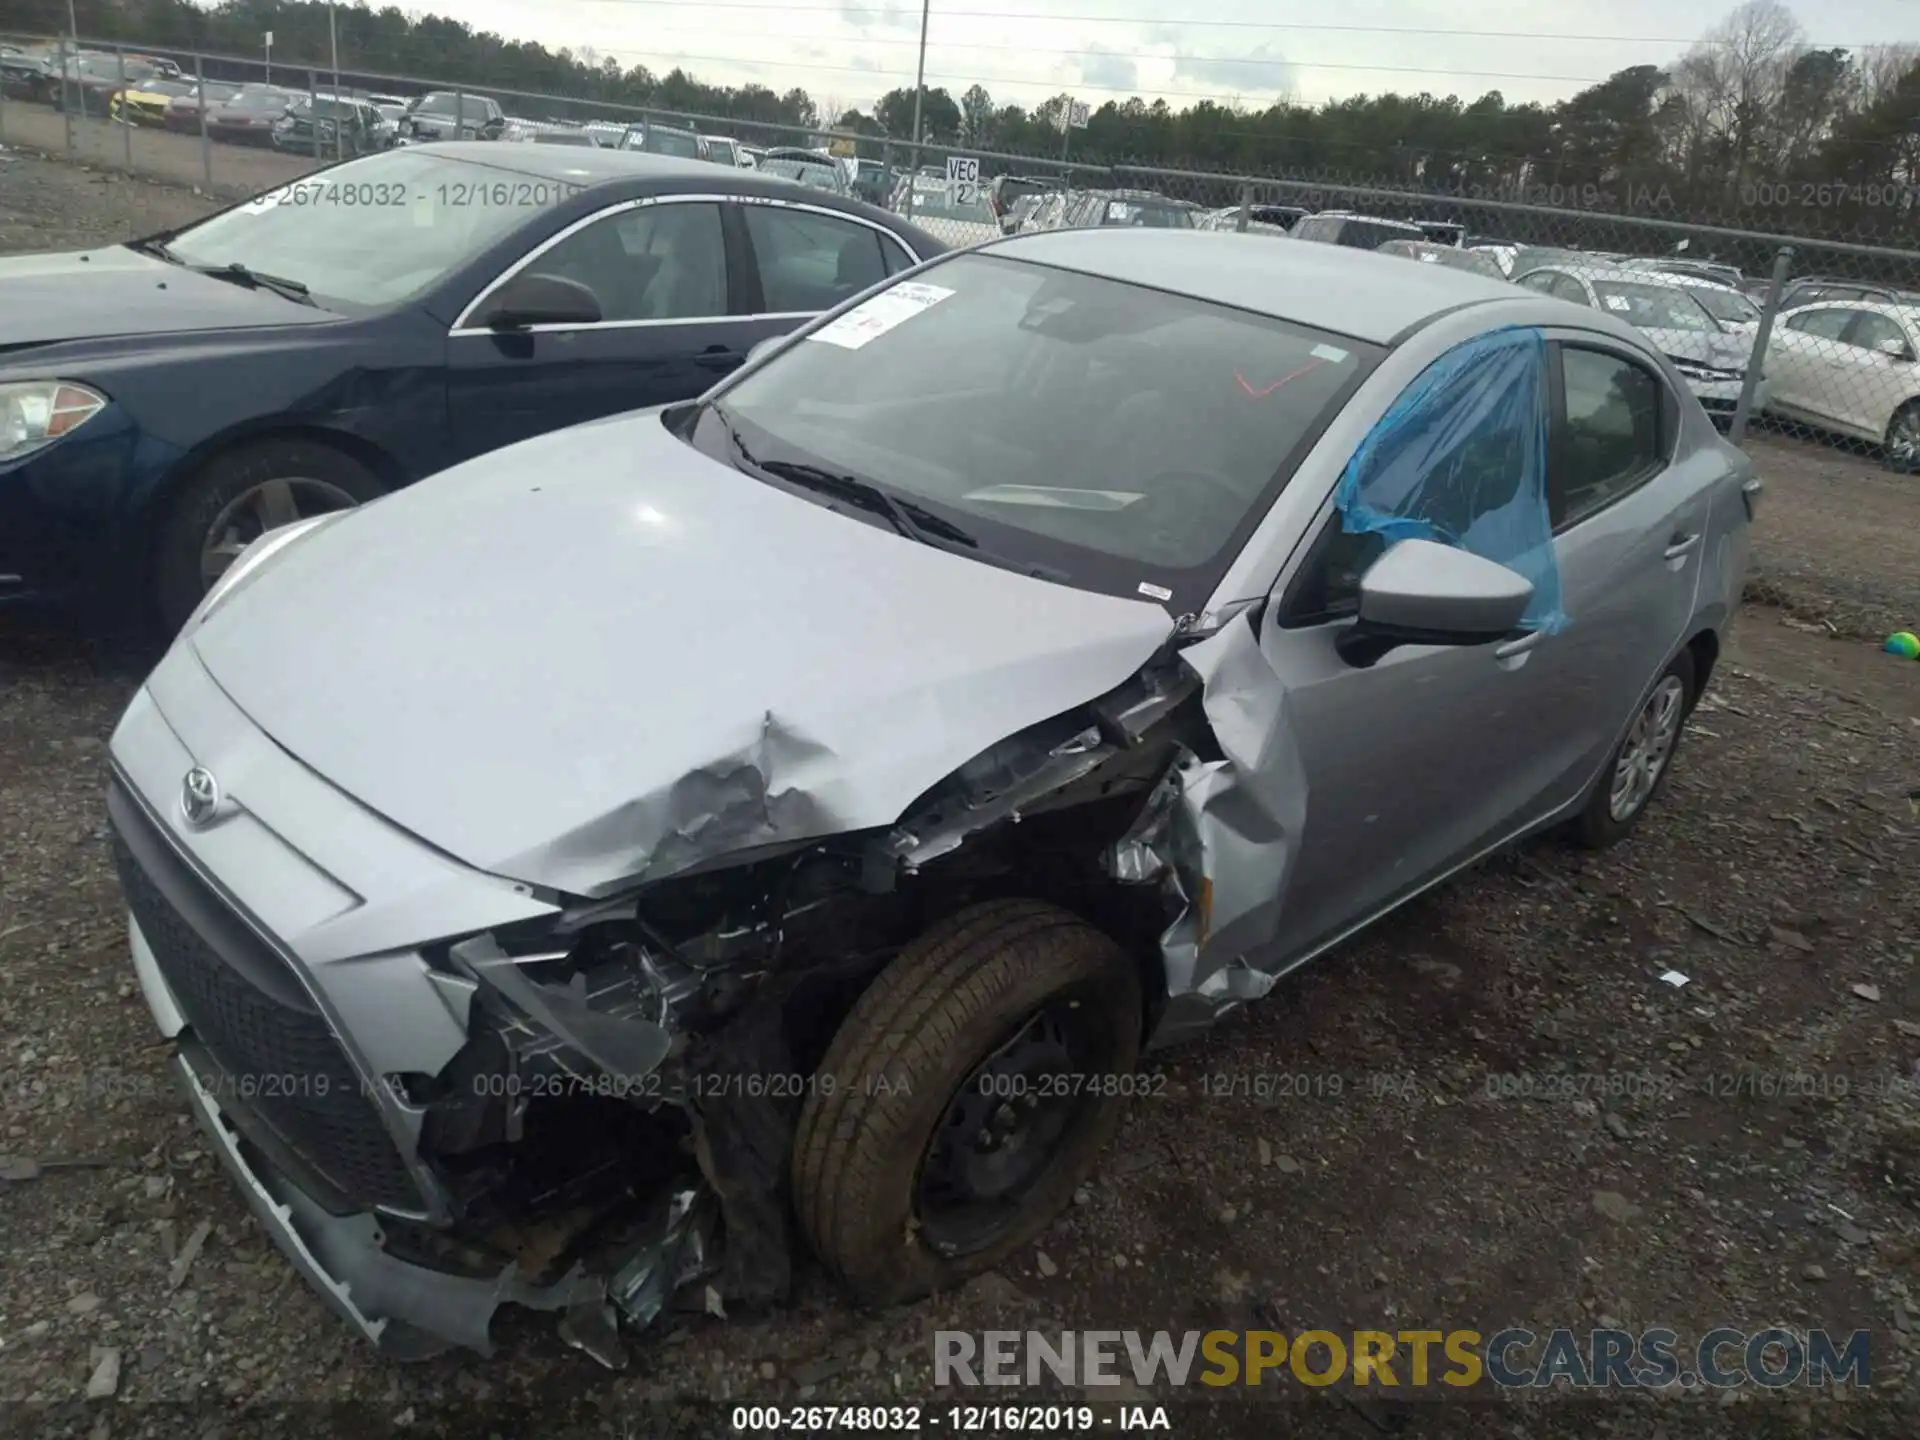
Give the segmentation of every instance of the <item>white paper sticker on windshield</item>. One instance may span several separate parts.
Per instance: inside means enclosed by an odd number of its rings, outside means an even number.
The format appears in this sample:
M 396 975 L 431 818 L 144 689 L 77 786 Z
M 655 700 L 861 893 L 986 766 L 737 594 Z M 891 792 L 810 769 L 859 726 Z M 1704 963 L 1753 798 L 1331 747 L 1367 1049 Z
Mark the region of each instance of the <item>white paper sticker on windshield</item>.
M 1350 353 L 1340 348 L 1324 344 L 1316 344 L 1309 353 L 1315 358 L 1332 363 L 1343 363 L 1350 358 Z
M 1139 594 L 1158 601 L 1166 601 L 1172 598 L 1173 593 L 1170 589 L 1143 581 L 1136 586 Z
M 1135 208 L 1124 202 L 1111 202 L 1107 208 L 1107 215 L 1110 220 L 1125 222 L 1131 220 Z
M 1610 294 L 1602 297 L 1607 309 L 1624 312 L 1631 310 L 1631 303 L 1628 297 Z
M 805 338 L 821 341 L 849 349 L 858 349 L 955 293 L 951 288 L 919 282 L 903 282 L 857 306 Z

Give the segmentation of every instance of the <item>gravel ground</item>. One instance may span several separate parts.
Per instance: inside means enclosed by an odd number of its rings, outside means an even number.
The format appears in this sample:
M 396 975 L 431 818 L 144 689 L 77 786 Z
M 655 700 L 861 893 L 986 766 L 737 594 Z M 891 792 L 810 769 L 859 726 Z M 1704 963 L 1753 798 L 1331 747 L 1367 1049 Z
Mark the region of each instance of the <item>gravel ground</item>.
M 853 1309 L 814 1274 L 780 1314 L 680 1318 L 612 1375 L 561 1345 L 544 1319 L 503 1317 L 501 1354 L 399 1367 L 380 1361 L 320 1307 L 249 1218 L 165 1080 L 149 1019 L 133 985 L 103 826 L 104 743 L 140 672 L 56 631 L 11 626 L 0 635 L 0 1152 L 48 1167 L 0 1187 L 0 1390 L 8 1424 L 79 1436 L 341 1432 L 646 1434 L 725 1432 L 731 1405 L 930 1399 L 931 1332 L 996 1328 L 1529 1328 L 1668 1325 L 1690 1339 L 1717 1325 L 1873 1331 L 1874 1391 L 1812 1418 L 1792 1395 L 1420 1405 L 1416 1427 L 1374 1395 L 1280 1390 L 1293 1404 L 1159 1394 L 1178 1434 L 1811 1435 L 1920 1434 L 1911 1330 L 1920 1305 L 1920 933 L 1904 882 L 1920 864 L 1920 668 L 1805 628 L 1824 615 L 1846 630 L 1920 620 L 1912 552 L 1895 553 L 1904 490 L 1860 462 L 1771 438 L 1755 445 L 1772 486 L 1758 539 L 1761 574 L 1794 613 L 1750 605 L 1690 732 L 1664 799 L 1632 842 L 1595 857 L 1546 841 L 1482 867 L 1303 972 L 1195 1047 L 1157 1059 L 1163 1090 L 1136 1103 L 1094 1182 L 1032 1252 L 956 1294 L 873 1315 Z M 10 249 L 90 244 L 193 214 L 195 196 L 12 155 L 0 162 L 0 233 Z

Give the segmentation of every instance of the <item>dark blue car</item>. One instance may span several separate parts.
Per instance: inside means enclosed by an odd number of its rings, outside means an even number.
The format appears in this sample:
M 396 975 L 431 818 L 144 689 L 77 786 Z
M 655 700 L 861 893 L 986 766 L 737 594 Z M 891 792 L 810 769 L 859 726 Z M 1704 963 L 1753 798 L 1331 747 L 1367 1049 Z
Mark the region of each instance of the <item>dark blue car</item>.
M 346 162 L 180 230 L 104 250 L 0 258 L 0 605 L 104 597 L 122 611 L 131 595 L 176 628 L 236 553 L 265 530 L 304 516 L 361 503 L 481 452 L 581 421 L 697 395 L 741 362 L 751 347 L 946 247 L 925 233 L 878 209 L 737 169 L 636 153 L 474 142 L 405 148 Z

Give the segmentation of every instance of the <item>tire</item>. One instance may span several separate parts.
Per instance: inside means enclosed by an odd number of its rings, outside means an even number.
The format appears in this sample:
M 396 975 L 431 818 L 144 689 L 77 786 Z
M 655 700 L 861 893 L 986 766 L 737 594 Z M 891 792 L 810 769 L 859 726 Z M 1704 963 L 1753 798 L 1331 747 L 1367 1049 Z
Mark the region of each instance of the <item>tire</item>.
M 1897 409 L 1890 419 L 1882 450 L 1882 466 L 1897 474 L 1910 474 L 1920 467 L 1920 399 L 1907 402 Z
M 1698 697 L 1696 670 L 1691 650 L 1683 648 L 1673 659 L 1637 709 L 1634 721 L 1610 758 L 1585 807 L 1569 829 L 1576 841 L 1588 849 L 1605 849 L 1629 835 L 1665 785 L 1684 736 L 1686 719 Z M 1670 740 L 1658 758 L 1658 768 L 1630 808 L 1617 813 L 1615 803 L 1622 767 L 1640 739 L 1643 724 L 1660 728 L 1654 711 L 1668 701 L 1677 706 Z
M 1033 1169 L 1005 1200 L 978 1203 L 987 1219 L 962 1223 L 927 1200 L 933 1172 L 950 1152 L 979 1165 L 979 1152 L 955 1141 L 958 1107 L 1027 1111 L 986 1098 L 986 1084 L 969 1084 L 990 1057 L 1020 1054 L 1020 1037 L 1056 1014 L 1083 1039 L 1066 1074 L 1128 1076 L 1138 1060 L 1142 1020 L 1140 981 L 1134 963 L 1111 939 L 1067 912 L 1040 902 L 1012 899 L 974 905 L 935 925 L 895 958 L 845 1017 L 825 1057 L 801 1114 L 792 1159 L 794 1203 L 801 1230 L 819 1257 L 856 1299 L 869 1304 L 895 1303 L 954 1286 L 1028 1243 L 1065 1207 L 1119 1122 L 1121 1098 L 1077 1087 L 1069 1103 L 1035 1101 L 1025 1156 L 1021 1136 L 987 1161 Z
M 228 531 L 232 545 L 256 538 L 263 525 L 260 511 L 234 513 L 233 508 L 246 495 L 273 481 L 292 481 L 297 518 L 368 502 L 386 493 L 387 487 L 373 471 L 335 448 L 313 440 L 290 437 L 258 441 L 217 455 L 181 487 L 166 509 L 157 533 L 154 560 L 155 597 L 159 616 L 169 635 L 177 633 L 205 594 L 210 582 L 203 570 L 203 551 L 216 524 Z

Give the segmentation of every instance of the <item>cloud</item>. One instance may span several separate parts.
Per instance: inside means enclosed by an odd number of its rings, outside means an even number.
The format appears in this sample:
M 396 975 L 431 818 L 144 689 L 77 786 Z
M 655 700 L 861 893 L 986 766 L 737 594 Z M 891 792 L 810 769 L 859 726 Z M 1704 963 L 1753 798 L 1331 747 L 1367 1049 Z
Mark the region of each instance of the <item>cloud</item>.
M 1176 60 L 1174 74 L 1177 82 L 1227 94 L 1266 94 L 1291 93 L 1297 89 L 1298 73 L 1296 66 L 1267 42 L 1253 48 L 1243 57 L 1209 57 L 1187 56 Z
M 862 33 L 872 30 L 906 30 L 917 31 L 921 17 L 918 8 L 888 0 L 842 0 L 839 12 L 840 21 L 852 29 Z
M 1080 78 L 1085 84 L 1108 90 L 1133 92 L 1139 88 L 1139 67 L 1132 57 L 1106 50 L 1103 46 L 1088 46 L 1089 53 L 1076 58 L 1075 62 Z

